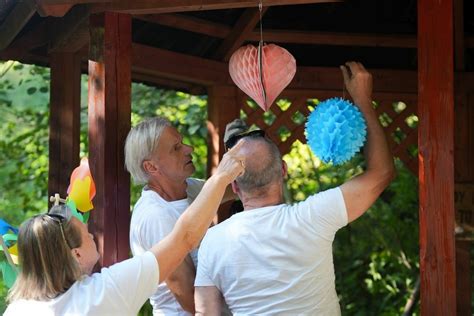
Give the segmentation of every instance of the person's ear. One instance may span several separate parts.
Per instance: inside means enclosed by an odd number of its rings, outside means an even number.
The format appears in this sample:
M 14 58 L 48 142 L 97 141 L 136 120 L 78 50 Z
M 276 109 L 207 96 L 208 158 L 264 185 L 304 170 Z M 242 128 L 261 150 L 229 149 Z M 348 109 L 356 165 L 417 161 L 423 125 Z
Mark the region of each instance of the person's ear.
M 81 256 L 81 254 L 78 248 L 74 248 L 70 250 L 73 257 L 76 258 L 77 261 L 80 262 Z
M 288 172 L 288 167 L 285 161 L 283 159 L 282 162 L 282 175 L 284 179 L 287 176 Z
M 233 192 L 237 195 L 240 196 L 239 193 L 240 195 L 240 189 L 236 181 L 233 181 L 231 184 Z
M 143 160 L 142 166 L 146 173 L 153 174 L 159 171 L 159 168 L 150 160 L 145 160 L 144 162 Z

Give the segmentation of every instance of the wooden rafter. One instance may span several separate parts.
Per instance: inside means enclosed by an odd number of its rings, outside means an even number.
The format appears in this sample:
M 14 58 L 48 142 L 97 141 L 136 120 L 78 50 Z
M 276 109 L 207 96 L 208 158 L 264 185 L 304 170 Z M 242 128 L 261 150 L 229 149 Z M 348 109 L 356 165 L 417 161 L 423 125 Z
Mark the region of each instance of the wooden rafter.
M 263 33 L 264 39 L 266 42 L 323 45 L 337 45 L 379 47 L 390 47 L 417 48 L 416 36 L 402 35 L 396 35 L 352 33 L 321 32 L 311 31 L 271 30 L 265 29 Z M 153 23 L 219 38 L 225 39 L 231 37 L 234 30 L 226 25 L 207 21 L 203 19 L 177 14 L 158 14 L 154 15 L 135 15 L 134 18 Z M 260 38 L 259 31 L 253 31 L 240 35 L 240 45 L 245 41 L 259 42 Z M 467 44 L 474 47 L 474 39 Z M 238 35 L 239 33 L 235 30 Z
M 215 59 L 227 61 L 230 59 L 232 53 L 243 44 L 253 30 L 260 19 L 260 12 L 258 8 L 247 8 L 238 20 L 231 31 L 217 50 L 213 56 Z M 263 16 L 268 8 L 267 6 L 262 9 L 261 15 Z
M 43 17 L 51 16 L 56 17 L 62 17 L 74 6 L 71 4 L 66 4 L 50 5 L 44 4 L 42 0 L 37 0 L 37 10 L 39 15 Z
M 227 64 L 202 58 L 182 54 L 138 44 L 133 44 L 132 51 L 132 61 L 133 69 L 143 74 L 156 75 L 160 77 L 164 77 L 191 83 L 207 86 L 219 82 L 229 82 L 230 78 L 227 69 Z
M 136 0 L 132 2 L 127 0 L 118 0 L 110 3 L 96 4 L 92 4 L 91 8 L 93 12 L 115 11 L 133 14 L 152 14 L 159 13 L 182 12 L 190 11 L 213 10 L 224 9 L 241 8 L 256 7 L 257 2 L 254 0 Z M 326 3 L 341 2 L 341 0 L 265 0 L 265 6 L 294 5 L 316 3 Z
M 111 0 L 35 0 L 37 5 L 37 10 L 40 15 L 44 17 L 51 16 L 58 17 L 62 17 L 68 13 L 76 4 L 95 3 L 108 2 Z
M 156 76 L 157 75 L 143 73 L 137 68 L 132 66 L 132 80 L 135 82 L 140 82 L 147 83 L 151 85 L 159 86 L 161 88 L 183 91 L 189 93 L 193 95 L 206 95 L 206 90 L 203 86 L 191 83 L 184 82 Z
M 416 48 L 416 36 L 398 35 L 373 34 L 351 33 L 319 32 L 310 32 L 283 30 L 264 30 L 263 35 L 265 41 L 279 43 L 292 43 L 297 44 L 320 45 L 349 46 L 383 47 L 391 47 Z M 252 32 L 247 40 L 253 41 L 257 41 L 261 38 L 259 32 Z
M 228 73 L 228 67 L 227 63 L 182 54 L 138 44 L 133 44 L 132 53 L 132 64 L 135 72 L 161 77 L 206 86 L 217 84 L 233 84 Z M 288 87 L 292 89 L 341 90 L 343 85 L 339 68 L 319 67 L 299 67 L 295 77 Z M 394 70 L 383 70 L 377 69 L 372 71 L 374 78 L 374 90 L 380 92 L 417 92 L 417 77 L 416 72 L 412 71 Z
M 37 0 L 37 2 L 41 2 L 44 5 L 62 5 L 66 4 L 73 5 L 79 4 L 96 3 L 105 3 L 114 1 L 112 0 Z
M 0 59 L 5 60 L 12 59 L 16 60 L 20 60 L 24 59 L 28 55 L 30 55 L 30 51 L 36 48 L 46 45 L 49 41 L 48 36 L 49 32 L 48 25 L 46 21 L 42 21 L 35 26 L 35 27 L 28 30 L 20 37 L 16 38 L 8 47 L 0 52 Z
M 88 27 L 89 17 L 89 9 L 85 6 L 75 6 L 64 18 L 59 20 L 55 25 L 52 37 L 50 51 L 76 52 L 89 43 L 89 31 Z
M 6 48 L 15 38 L 19 32 L 20 32 L 36 11 L 36 5 L 34 0 L 25 0 L 23 1 L 18 1 L 10 14 L 6 18 L 0 27 L 0 51 Z
M 211 22 L 206 20 L 193 17 L 187 16 L 180 14 L 176 14 L 167 13 L 163 14 L 156 14 L 138 15 L 134 15 L 134 19 L 137 19 L 152 23 L 174 28 L 206 35 L 208 36 L 220 38 L 225 38 L 231 33 L 231 28 L 226 25 L 218 23 Z
M 264 40 L 268 42 L 295 44 L 322 45 L 347 46 L 382 47 L 417 48 L 417 40 L 416 36 L 406 35 L 373 34 L 359 33 L 343 33 L 331 32 L 309 31 L 275 30 L 264 29 Z M 230 36 L 233 29 L 226 25 L 184 15 L 167 13 L 167 14 L 135 15 L 134 18 L 148 22 L 197 33 L 213 37 L 224 39 Z M 245 41 L 259 42 L 260 36 L 258 31 L 248 33 L 244 40 Z M 474 48 L 474 37 L 470 36 L 463 39 L 465 47 L 470 48 Z
M 453 4 L 454 12 L 454 43 L 455 69 L 460 71 L 464 70 L 465 64 L 464 50 L 465 48 L 464 25 L 464 7 L 463 0 L 454 0 Z

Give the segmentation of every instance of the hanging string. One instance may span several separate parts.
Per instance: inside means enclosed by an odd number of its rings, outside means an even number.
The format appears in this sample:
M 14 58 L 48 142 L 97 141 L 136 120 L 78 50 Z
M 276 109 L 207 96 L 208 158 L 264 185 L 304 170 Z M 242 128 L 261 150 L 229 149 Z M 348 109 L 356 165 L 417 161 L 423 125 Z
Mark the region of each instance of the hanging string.
M 263 72 L 263 37 L 262 16 L 262 9 L 263 5 L 262 4 L 262 0 L 259 0 L 259 5 L 260 25 L 260 41 L 258 47 L 258 57 L 257 55 L 259 66 L 260 82 L 263 95 L 264 104 L 268 103 L 267 102 L 267 97 L 264 83 Z
M 259 7 L 258 5 L 259 9 L 260 21 L 260 41 L 262 44 L 263 46 L 263 30 L 262 13 L 263 7 L 262 0 L 259 0 Z

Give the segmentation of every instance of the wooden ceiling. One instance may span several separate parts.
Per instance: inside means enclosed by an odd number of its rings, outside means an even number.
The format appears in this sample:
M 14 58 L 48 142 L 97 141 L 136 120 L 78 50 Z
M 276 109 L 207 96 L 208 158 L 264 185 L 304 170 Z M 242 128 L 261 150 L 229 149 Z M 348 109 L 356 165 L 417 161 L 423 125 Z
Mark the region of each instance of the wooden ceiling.
M 0 5 L 0 60 L 13 59 L 28 63 L 49 65 L 49 53 L 62 51 L 78 53 L 86 63 L 88 54 L 89 32 L 88 23 L 91 14 L 107 11 L 115 11 L 133 14 L 133 80 L 150 82 L 156 85 L 199 92 L 201 87 L 217 82 L 227 82 L 226 63 L 237 48 L 247 43 L 257 43 L 260 38 L 260 20 L 262 24 L 264 41 L 282 46 L 295 56 L 300 71 L 306 67 L 335 67 L 348 60 L 361 60 L 368 68 L 408 71 L 417 70 L 417 0 L 264 0 L 262 11 L 258 10 L 258 1 L 204 0 L 144 0 L 140 1 L 76 0 L 35 0 L 13 1 L 4 0 Z M 472 70 L 474 54 L 474 22 L 472 1 L 458 0 L 456 10 L 457 32 L 457 58 L 462 62 L 464 70 Z

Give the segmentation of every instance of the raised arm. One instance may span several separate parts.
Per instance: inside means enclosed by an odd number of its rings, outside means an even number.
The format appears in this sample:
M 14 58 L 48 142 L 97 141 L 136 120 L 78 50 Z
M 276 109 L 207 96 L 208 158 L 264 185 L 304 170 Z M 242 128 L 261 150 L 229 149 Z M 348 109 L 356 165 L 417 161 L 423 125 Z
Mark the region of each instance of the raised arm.
M 367 124 L 367 141 L 364 150 L 364 154 L 367 166 L 364 172 L 343 184 L 341 188 L 346 206 L 349 222 L 353 221 L 364 213 L 374 202 L 395 176 L 395 170 L 393 160 L 385 136 L 383 129 L 379 122 L 377 115 L 372 105 L 372 77 L 362 64 L 355 62 L 348 62 L 345 66 L 341 66 L 342 73 L 344 78 L 345 85 L 353 100 L 363 114 Z
M 161 241 L 150 249 L 157 259 L 160 273 L 159 279 L 160 283 L 168 278 L 169 276 L 183 260 L 188 253 L 197 246 L 207 230 L 215 214 L 223 196 L 227 185 L 233 181 L 237 176 L 244 172 L 243 159 L 237 155 L 241 143 L 239 143 L 225 154 L 217 169 L 216 173 L 207 180 L 199 194 L 194 201 L 180 217 L 176 223 L 171 233 Z
M 221 294 L 219 290 L 214 286 L 197 286 L 195 290 L 196 311 L 196 315 L 216 316 L 220 316 L 222 311 L 222 303 L 223 299 Z

